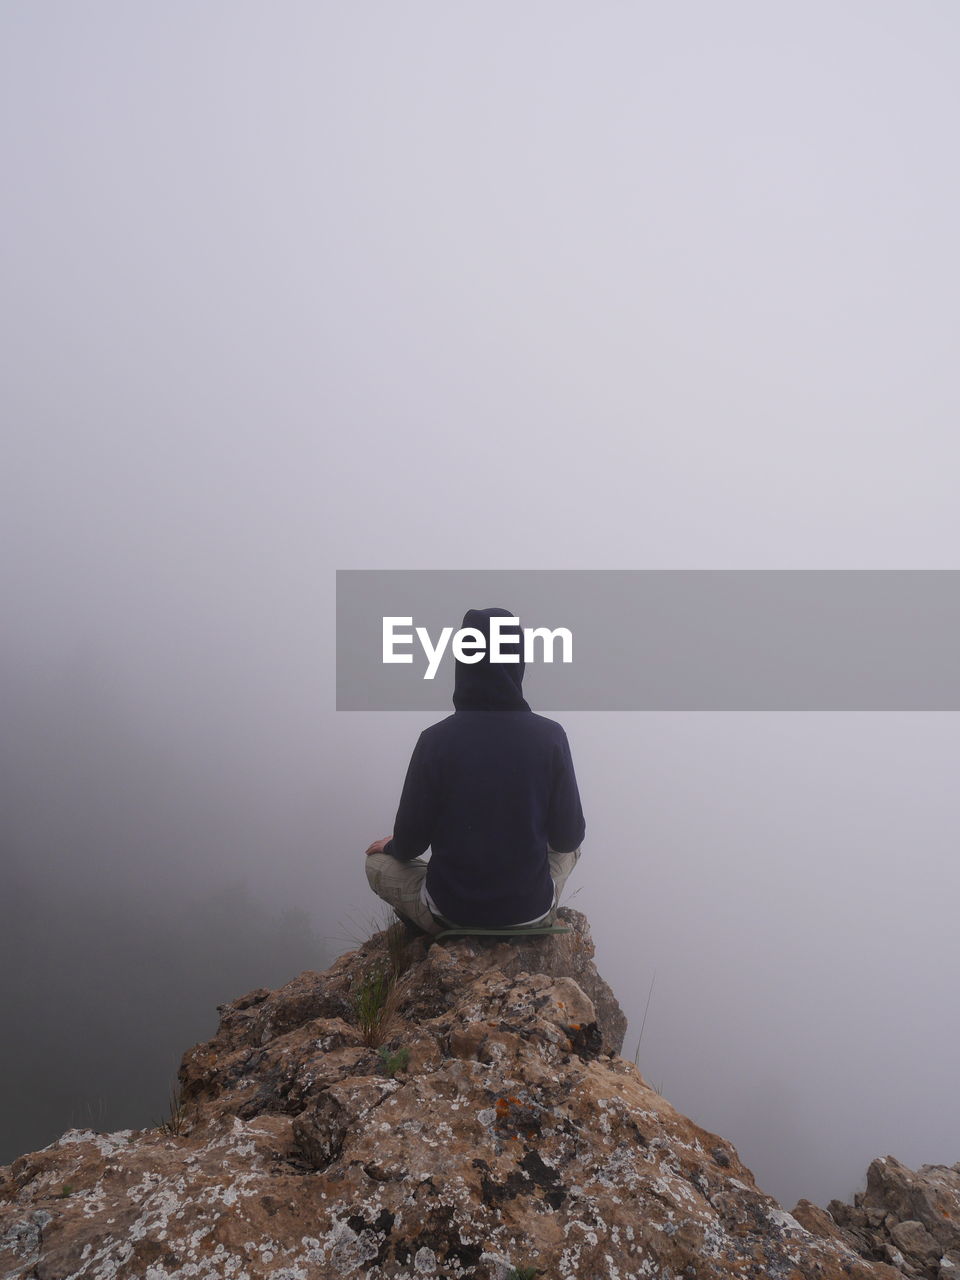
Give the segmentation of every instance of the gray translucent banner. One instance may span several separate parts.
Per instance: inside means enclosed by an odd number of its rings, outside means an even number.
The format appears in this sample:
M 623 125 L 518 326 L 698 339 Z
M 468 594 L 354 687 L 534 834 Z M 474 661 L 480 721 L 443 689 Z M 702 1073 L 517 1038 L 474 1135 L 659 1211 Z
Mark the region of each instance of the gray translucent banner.
M 571 663 L 538 661 L 526 664 L 524 694 L 535 711 L 627 710 L 813 711 L 822 710 L 959 710 L 960 698 L 960 570 L 859 571 L 453 570 L 417 571 L 345 570 L 337 572 L 337 710 L 452 711 L 454 660 L 449 643 L 433 680 L 423 679 L 428 661 L 418 639 L 396 651 L 412 654 L 412 664 L 383 663 L 383 617 L 412 617 L 408 632 L 423 626 L 435 645 L 443 626 L 458 630 L 467 608 L 508 608 L 524 627 L 566 628 L 573 634 Z

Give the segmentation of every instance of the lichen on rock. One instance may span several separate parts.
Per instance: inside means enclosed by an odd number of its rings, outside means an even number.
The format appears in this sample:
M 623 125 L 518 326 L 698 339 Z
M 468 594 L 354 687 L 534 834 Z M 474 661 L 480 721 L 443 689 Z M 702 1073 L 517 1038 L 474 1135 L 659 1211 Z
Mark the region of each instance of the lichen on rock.
M 321 973 L 304 972 L 275 992 L 260 988 L 222 1007 L 217 1035 L 185 1052 L 180 1071 L 183 1123 L 178 1133 L 147 1130 L 106 1135 L 78 1130 L 0 1170 L 0 1276 L 25 1280 L 159 1280 L 177 1277 L 296 1280 L 362 1276 L 369 1280 L 504 1280 L 515 1271 L 564 1280 L 652 1280 L 775 1277 L 779 1280 L 880 1280 L 901 1274 L 876 1256 L 861 1257 L 860 1239 L 828 1218 L 789 1213 L 759 1189 L 731 1145 L 680 1114 L 620 1055 L 626 1019 L 594 965 L 589 927 L 580 912 L 562 910 L 570 934 L 510 941 L 471 938 L 405 943 L 398 929 L 383 931 Z M 371 973 L 390 974 L 374 1009 L 359 1000 Z M 927 1248 L 918 1230 L 899 1232 L 904 1248 Z
M 849 1243 L 864 1257 L 888 1262 L 910 1280 L 956 1280 L 960 1275 L 960 1162 L 951 1166 L 927 1164 L 914 1171 L 889 1154 L 873 1160 L 868 1169 L 866 1191 L 857 1194 L 851 1206 L 834 1199 L 824 1211 L 802 1200 L 794 1212 L 809 1228 L 819 1234 Z

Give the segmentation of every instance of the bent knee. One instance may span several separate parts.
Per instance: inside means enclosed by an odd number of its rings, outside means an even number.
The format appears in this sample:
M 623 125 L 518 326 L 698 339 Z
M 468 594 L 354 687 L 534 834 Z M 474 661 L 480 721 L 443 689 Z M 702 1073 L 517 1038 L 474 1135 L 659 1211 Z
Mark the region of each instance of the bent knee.
M 365 856 L 365 871 L 367 880 L 371 887 L 375 889 L 382 877 L 385 860 L 388 856 L 381 853 L 376 853 Z

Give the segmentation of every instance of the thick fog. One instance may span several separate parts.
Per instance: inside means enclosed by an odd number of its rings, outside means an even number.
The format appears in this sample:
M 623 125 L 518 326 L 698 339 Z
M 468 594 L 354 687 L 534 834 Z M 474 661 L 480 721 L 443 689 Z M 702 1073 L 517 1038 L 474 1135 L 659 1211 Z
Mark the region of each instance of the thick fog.
M 3 1029 L 0 1161 L 53 1140 L 66 1126 L 141 1127 L 165 1115 L 180 1053 L 215 1030 L 217 1004 L 325 964 L 371 932 L 382 914 L 363 877 L 364 847 L 389 832 L 420 716 L 334 711 L 334 576 L 336 568 L 957 568 L 958 377 L 960 10 L 943 3 L 486 3 L 46 3 L 12 0 L 0 10 L 0 132 L 4 181 L 0 752 Z M 872 1157 L 890 1152 L 909 1164 L 960 1161 L 960 1116 L 955 1102 L 960 717 L 949 714 L 580 714 L 566 716 L 588 829 L 568 900 L 590 916 L 601 967 L 631 1019 L 626 1048 L 647 1079 L 695 1121 L 733 1141 L 763 1187 L 786 1203 L 852 1195 Z

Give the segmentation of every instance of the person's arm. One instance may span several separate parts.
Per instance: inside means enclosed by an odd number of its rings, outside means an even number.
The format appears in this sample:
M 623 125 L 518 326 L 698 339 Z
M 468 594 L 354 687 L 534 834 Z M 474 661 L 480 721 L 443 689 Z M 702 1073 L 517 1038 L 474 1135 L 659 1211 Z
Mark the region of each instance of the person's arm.
M 562 732 L 562 740 L 554 748 L 554 772 L 547 826 L 549 847 L 557 853 L 571 852 L 581 846 L 585 833 L 585 826 L 578 786 L 569 745 L 565 732 Z
M 383 852 L 401 861 L 409 861 L 423 854 L 431 844 L 436 816 L 438 795 L 434 773 L 422 733 L 413 751 L 404 782 L 391 840 L 383 847 Z

